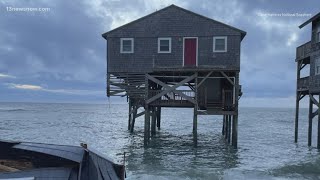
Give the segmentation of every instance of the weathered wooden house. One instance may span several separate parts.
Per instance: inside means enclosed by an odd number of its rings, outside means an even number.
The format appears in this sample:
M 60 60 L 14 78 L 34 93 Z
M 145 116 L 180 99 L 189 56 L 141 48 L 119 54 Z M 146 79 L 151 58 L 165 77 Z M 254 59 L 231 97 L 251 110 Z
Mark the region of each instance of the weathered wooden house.
M 239 83 L 240 61 L 240 45 L 247 32 L 192 12 L 174 5 L 165 8 L 105 33 L 101 35 L 107 40 L 107 96 L 127 96 L 129 103 L 129 114 L 128 129 L 133 131 L 136 118 L 145 114 L 145 145 L 149 143 L 151 129 L 151 136 L 155 135 L 157 126 L 160 130 L 161 107 L 175 107 L 194 108 L 193 127 L 193 137 L 195 145 L 197 144 L 197 115 L 223 115 L 224 126 L 222 132 L 230 144 L 232 138 L 232 145 L 237 148 L 238 108 L 238 100 L 241 93 Z M 137 113 L 140 106 L 146 110 L 141 113 Z
M 308 42 L 296 48 L 297 75 L 296 105 L 295 126 L 295 142 L 299 141 L 298 140 L 298 133 L 299 111 L 299 101 L 305 97 L 309 97 L 309 117 L 308 140 L 308 145 L 311 146 L 312 134 L 312 121 L 314 117 L 318 115 L 318 139 L 317 146 L 320 150 L 320 121 L 319 100 L 318 100 L 320 92 L 320 13 L 319 13 L 299 26 L 299 28 L 303 28 L 310 23 L 312 24 L 311 41 Z M 309 75 L 305 77 L 301 77 L 301 70 L 309 66 Z M 316 108 L 316 111 L 314 111 L 313 104 Z

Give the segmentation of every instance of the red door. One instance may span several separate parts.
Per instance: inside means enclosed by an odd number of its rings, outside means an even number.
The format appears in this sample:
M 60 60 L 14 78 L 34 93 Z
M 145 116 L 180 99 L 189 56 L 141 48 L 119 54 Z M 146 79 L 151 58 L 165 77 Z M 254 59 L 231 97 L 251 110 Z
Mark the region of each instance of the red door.
M 197 52 L 197 39 L 195 38 L 187 38 L 185 39 L 184 40 L 184 66 L 196 66 Z

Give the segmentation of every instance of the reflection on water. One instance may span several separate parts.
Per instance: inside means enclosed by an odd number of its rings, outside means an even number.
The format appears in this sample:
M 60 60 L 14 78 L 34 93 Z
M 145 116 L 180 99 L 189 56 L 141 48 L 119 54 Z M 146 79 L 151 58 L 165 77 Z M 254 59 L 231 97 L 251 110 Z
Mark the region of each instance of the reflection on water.
M 0 139 L 17 140 L 77 145 L 81 142 L 85 142 L 121 163 L 123 159 L 123 152 L 127 152 L 126 162 L 128 179 L 320 179 L 320 157 L 317 149 L 307 147 L 307 111 L 302 109 L 298 144 L 293 143 L 294 109 L 277 109 L 241 108 L 239 119 L 239 149 L 235 150 L 226 144 L 221 134 L 222 122 L 222 116 L 198 116 L 198 147 L 194 149 L 192 138 L 192 109 L 163 109 L 161 129 L 151 141 L 150 147 L 143 148 L 143 116 L 137 119 L 134 133 L 130 134 L 127 130 L 127 105 L 97 105 L 75 104 L 45 104 L 23 103 L 0 103 Z M 314 129 L 313 145 L 316 145 L 316 129 Z M 317 128 L 316 124 L 312 127 Z

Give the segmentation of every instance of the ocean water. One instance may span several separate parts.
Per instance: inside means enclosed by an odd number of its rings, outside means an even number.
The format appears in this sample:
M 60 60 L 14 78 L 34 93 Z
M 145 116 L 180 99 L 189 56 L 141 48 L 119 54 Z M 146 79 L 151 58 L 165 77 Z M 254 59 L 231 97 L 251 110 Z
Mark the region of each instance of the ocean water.
M 152 140 L 149 148 L 143 148 L 143 117 L 137 118 L 134 133 L 130 134 L 127 130 L 127 105 L 113 104 L 94 105 L 90 104 L 48 104 L 26 103 L 0 103 L 0 139 L 76 145 L 84 142 L 104 153 L 119 163 L 123 163 L 123 153 L 127 152 L 125 161 L 128 179 L 244 179 L 320 179 L 320 155 L 316 147 L 317 122 L 314 120 L 313 139 L 313 145 L 310 149 L 307 145 L 307 109 L 302 109 L 300 114 L 299 143 L 294 144 L 294 109 L 248 108 L 240 108 L 239 123 L 239 138 L 238 143 L 239 149 L 235 150 L 226 144 L 221 132 L 222 124 L 222 116 L 198 116 L 198 147 L 194 148 L 192 142 L 192 109 L 169 109 L 163 108 L 161 129 Z

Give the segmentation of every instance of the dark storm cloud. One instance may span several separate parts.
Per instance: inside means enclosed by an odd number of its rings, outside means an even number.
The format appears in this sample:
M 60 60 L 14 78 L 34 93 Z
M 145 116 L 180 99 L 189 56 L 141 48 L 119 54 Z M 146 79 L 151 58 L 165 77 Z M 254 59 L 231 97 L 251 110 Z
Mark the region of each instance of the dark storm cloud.
M 0 72 L 9 70 L 13 74 L 24 77 L 38 77 L 42 75 L 48 74 L 59 80 L 66 80 L 99 81 L 96 77 L 103 77 L 105 73 L 102 71 L 96 71 L 97 68 L 105 67 L 105 43 L 100 35 L 103 31 L 101 19 L 88 16 L 85 12 L 86 6 L 82 3 L 76 3 L 73 1 L 54 1 L 54 3 L 42 4 L 42 6 L 50 8 L 50 12 L 4 12 L 5 6 L 11 6 L 9 0 L 8 3 L 2 3 L 0 21 L 2 26 L 1 31 L 3 38 L 1 38 L 1 56 L 2 64 Z M 24 7 L 39 7 L 40 5 L 31 4 L 22 2 L 12 6 Z M 106 16 L 105 23 L 111 22 Z
M 275 98 L 286 99 L 285 102 L 294 96 L 295 80 L 295 64 L 294 59 L 296 46 L 310 40 L 310 26 L 301 30 L 297 27 L 310 17 L 262 17 L 257 13 L 308 13 L 315 14 L 317 10 L 318 0 L 311 0 L 301 6 L 300 1 L 285 0 L 281 1 L 274 0 L 268 1 L 263 0 L 257 1 L 233 1 L 217 0 L 213 1 L 203 0 L 196 1 L 168 0 L 120 0 L 66 1 L 62 0 L 52 1 L 43 0 L 25 1 L 8 1 L 0 1 L 0 74 L 12 76 L 17 78 L 0 78 L 0 93 L 9 95 L 5 98 L 1 97 L 2 101 L 14 100 L 28 97 L 35 100 L 48 100 L 67 99 L 74 102 L 81 91 L 81 101 L 88 101 L 100 99 L 105 100 L 100 91 L 105 91 L 105 47 L 105 40 L 101 38 L 102 33 L 169 5 L 175 4 L 247 31 L 247 35 L 243 41 L 241 55 L 241 81 L 244 93 L 243 102 L 254 102 L 255 98 L 260 98 L 261 102 L 267 103 Z M 8 7 L 37 7 L 50 8 L 50 12 L 9 12 L 5 9 Z M 34 91 L 30 92 L 26 89 L 12 88 L 13 84 L 18 85 L 32 85 L 41 87 L 47 91 Z M 62 92 L 75 92 L 75 98 L 70 97 Z M 96 92 L 97 95 L 93 97 L 89 91 Z M 84 95 L 87 91 L 88 97 Z M 11 83 L 11 88 L 7 85 Z

